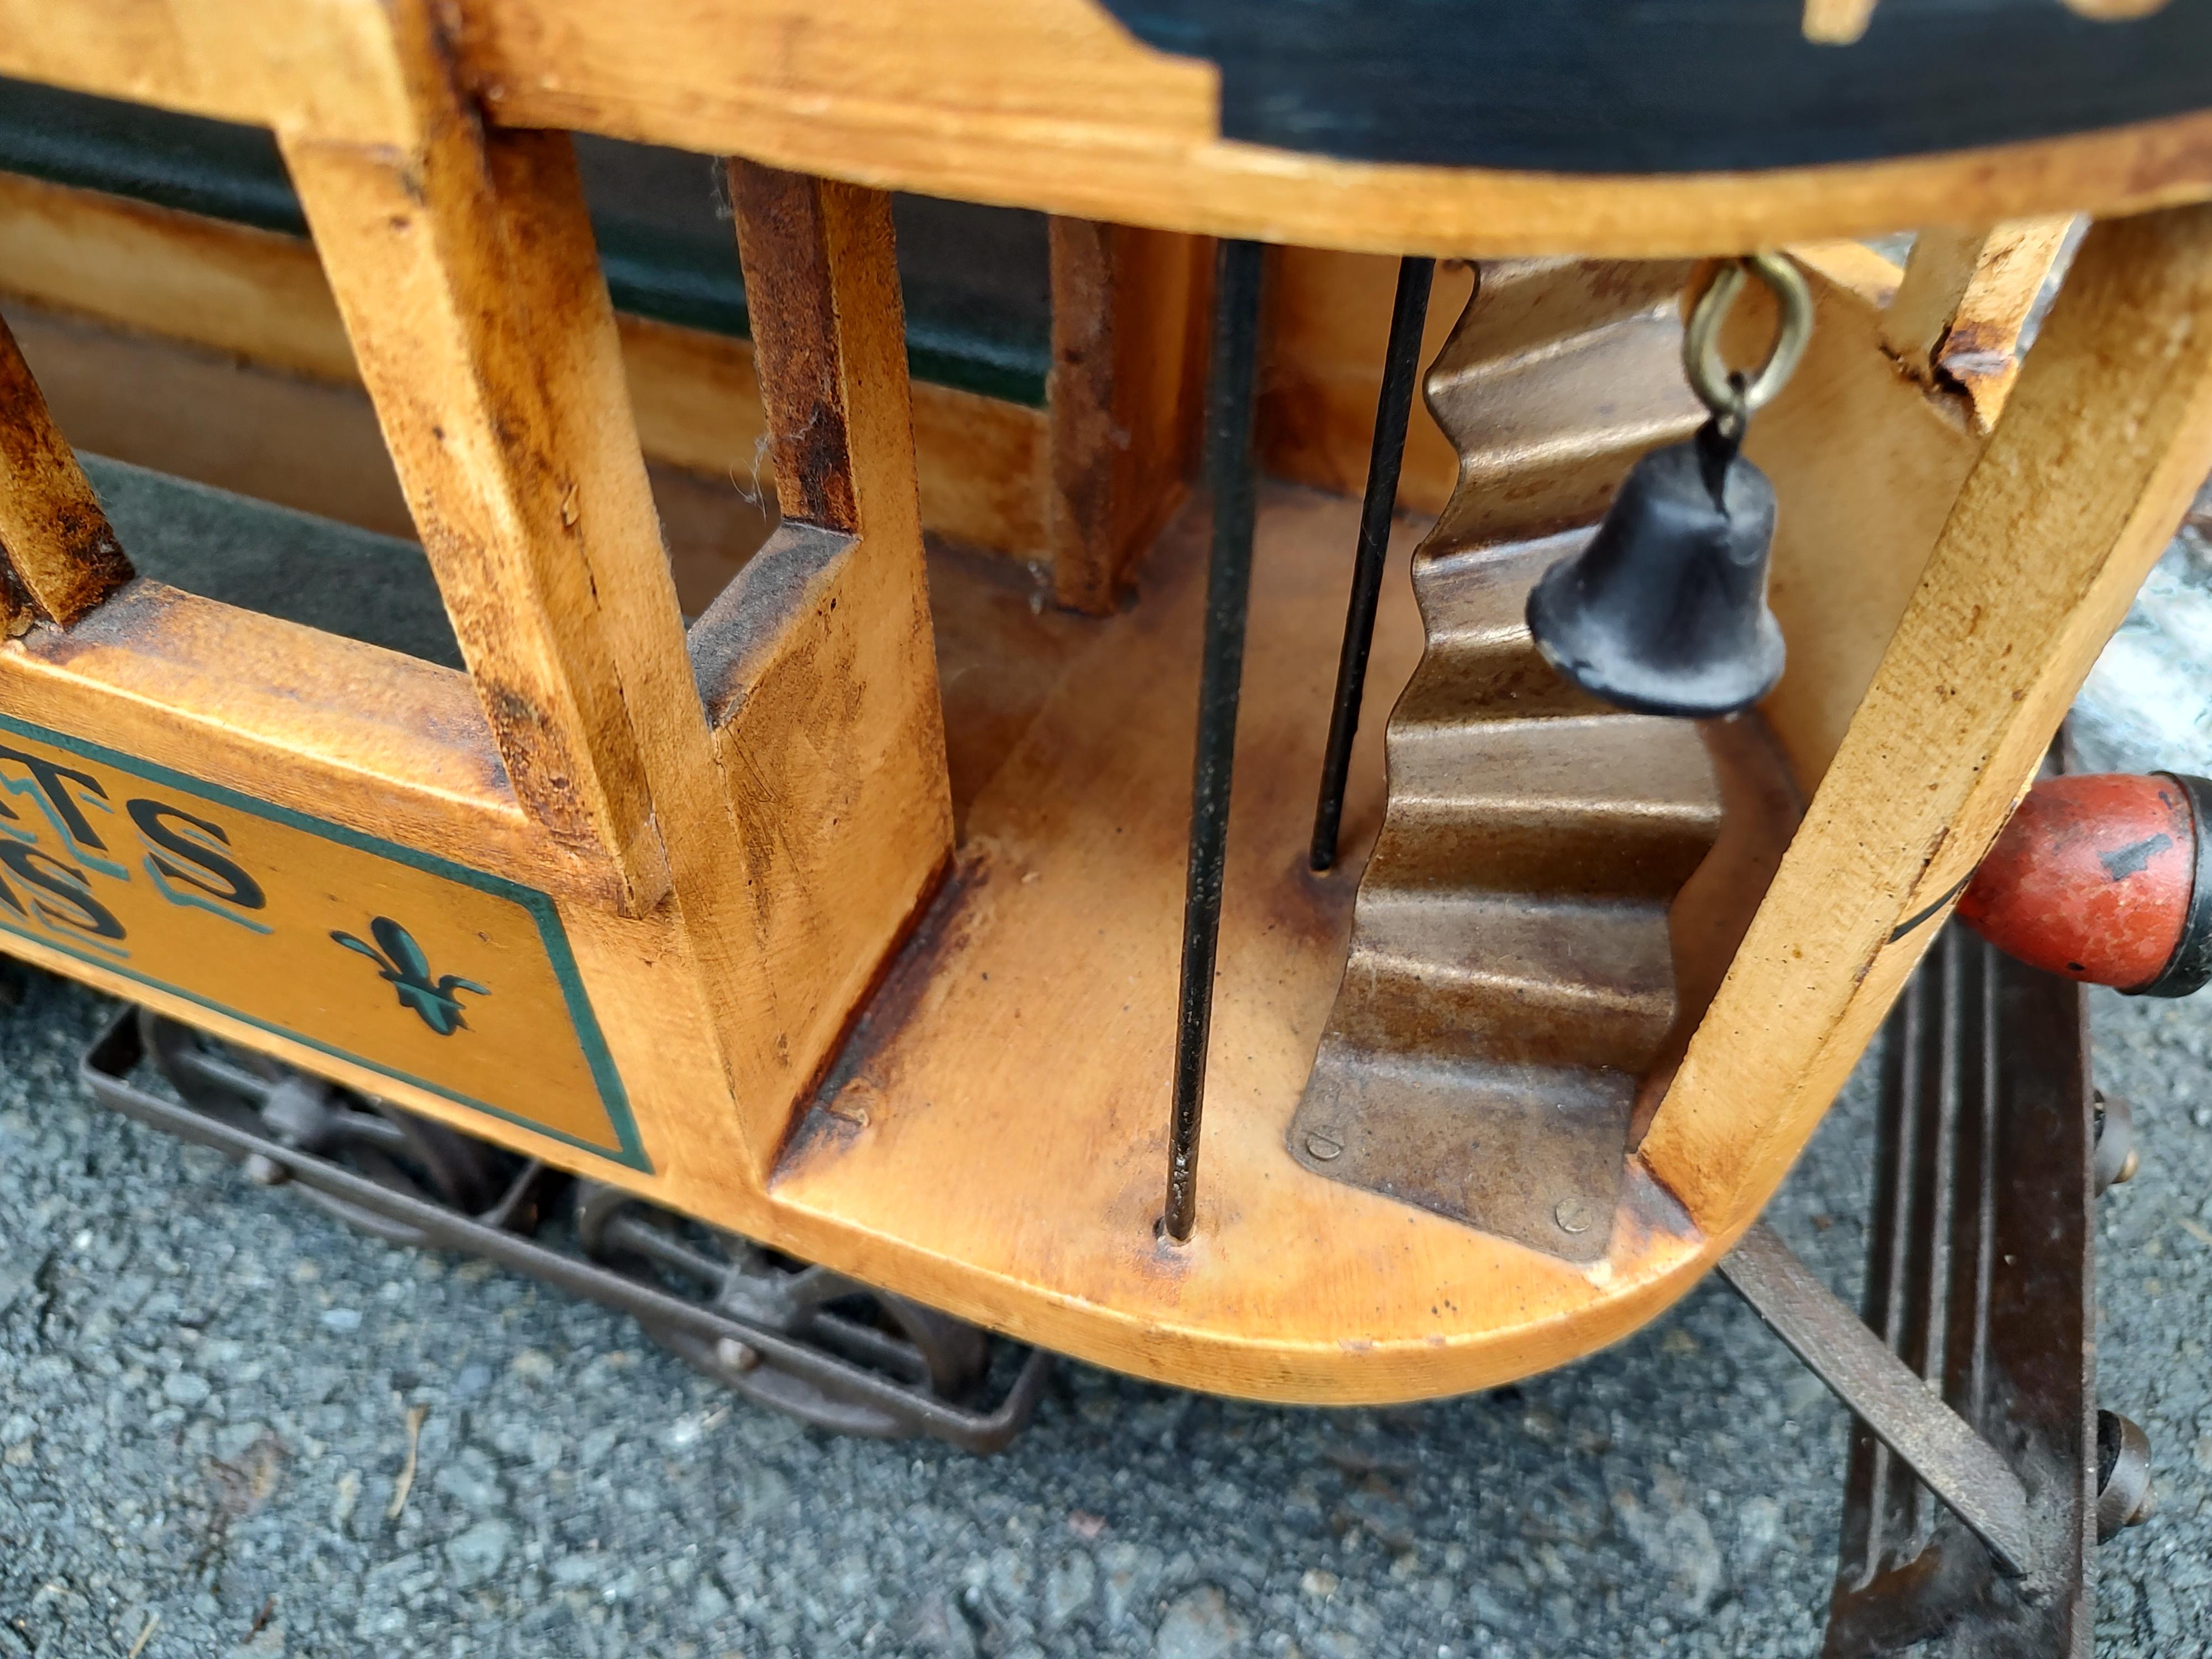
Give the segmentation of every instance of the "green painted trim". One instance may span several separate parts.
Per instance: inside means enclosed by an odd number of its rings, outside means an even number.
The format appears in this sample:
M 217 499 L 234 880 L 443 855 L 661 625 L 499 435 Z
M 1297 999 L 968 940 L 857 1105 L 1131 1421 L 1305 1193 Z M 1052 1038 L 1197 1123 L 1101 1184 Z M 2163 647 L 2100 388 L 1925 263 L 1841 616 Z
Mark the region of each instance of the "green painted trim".
M 308 228 L 276 142 L 268 131 L 0 78 L 0 169 L 302 239 Z M 594 233 L 611 301 L 619 311 L 735 338 L 750 338 L 750 316 L 732 239 L 717 241 L 594 215 Z M 907 314 L 908 373 L 915 379 L 1030 407 L 1046 407 L 1051 360 L 1050 340 L 1025 337 L 983 304 L 945 306 L 923 295 L 923 309 Z
M 927 319 L 908 316 L 907 355 L 910 378 L 1027 407 L 1047 408 L 1050 351 L 1038 353 L 1017 343 L 957 331 Z
M 750 307 L 734 258 L 719 259 L 677 236 L 660 236 L 630 226 L 595 226 L 610 299 L 618 311 L 739 339 L 750 337 Z M 1051 359 L 1049 343 L 1027 342 L 1003 330 L 994 331 L 972 305 L 958 320 L 909 309 L 905 317 L 908 370 L 913 379 L 1032 408 L 1046 408 Z
M 477 1110 L 648 1174 L 653 1172 L 635 1124 L 624 1086 L 606 1046 L 553 902 L 546 894 L 495 875 L 244 794 L 99 745 L 0 714 L 0 729 L 31 741 L 46 743 L 132 775 L 414 868 L 515 903 L 532 917 L 566 1002 L 572 1025 L 619 1142 L 619 1152 L 546 1127 L 538 1122 L 202 997 L 191 990 L 154 979 L 0 919 L 0 927 L 264 1030 Z
M 58 184 L 101 191 L 301 238 L 308 233 L 305 217 L 272 133 L 261 129 L 107 100 L 31 82 L 0 79 L 0 167 Z

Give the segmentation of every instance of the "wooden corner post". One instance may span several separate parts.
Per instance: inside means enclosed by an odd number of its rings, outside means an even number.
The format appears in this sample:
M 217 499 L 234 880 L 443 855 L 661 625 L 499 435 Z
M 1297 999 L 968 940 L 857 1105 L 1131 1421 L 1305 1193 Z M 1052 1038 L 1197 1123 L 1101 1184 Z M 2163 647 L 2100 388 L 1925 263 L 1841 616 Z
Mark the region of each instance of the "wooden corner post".
M 1799 1152 L 2033 775 L 2082 679 L 2161 551 L 2212 460 L 2212 207 L 2193 206 L 2098 223 L 2088 234 L 1986 447 L 1966 481 L 1871 683 L 1641 1148 L 1641 1157 L 1710 1235 L 1731 1236 L 1755 1215 Z
M 1905 262 L 1902 283 L 1882 321 L 1883 346 L 1908 374 L 1924 382 L 1946 381 L 1966 392 L 1983 430 L 1993 425 L 2018 371 L 2014 349 L 2031 310 L 2063 246 L 2071 219 L 2061 216 L 1978 228 L 1929 227 L 1921 230 Z
M 132 578 L 133 571 L 69 445 L 52 420 L 47 406 L 4 320 L 0 320 L 0 638 L 17 636 L 39 621 L 68 628 Z
M 1046 519 L 1056 602 L 1093 615 L 1112 611 L 1133 566 L 1182 500 L 1194 467 L 1205 379 L 1212 256 L 1210 239 L 1057 216 L 1049 224 L 1054 356 L 1048 392 L 1050 461 Z
M 692 629 L 692 656 L 742 839 L 754 937 L 786 994 L 776 1024 L 792 1087 L 805 1088 L 818 1073 L 951 860 L 952 817 L 919 512 L 903 325 L 889 198 L 880 191 L 732 160 L 728 173 L 783 523 Z M 760 1104 L 763 1133 L 783 1127 L 791 1093 Z
M 568 136 L 489 128 L 459 93 L 426 7 L 396 0 L 387 61 L 368 66 L 404 89 L 390 137 L 280 131 L 284 152 L 484 713 L 522 809 L 548 840 L 603 878 L 563 915 L 582 951 L 608 964 L 595 990 L 632 1009 L 617 1024 L 656 1034 L 635 1057 L 647 1117 L 667 1126 L 659 1156 L 727 1185 L 732 1173 L 763 1182 L 792 1115 L 950 851 L 950 820 L 921 562 L 896 277 L 878 198 L 811 184 L 813 266 L 755 281 L 754 307 L 787 514 L 823 525 L 844 551 L 799 583 L 773 543 L 687 641 L 638 441 L 616 326 Z
M 405 3 L 392 6 L 390 77 L 404 87 L 407 127 L 384 143 L 280 131 L 282 148 L 494 738 L 524 809 L 556 842 L 602 865 L 617 908 L 637 915 L 657 905 L 671 884 L 648 777 L 655 744 L 682 721 L 663 682 L 681 661 L 682 635 L 622 376 L 619 349 L 568 139 L 561 133 L 488 131 L 455 90 L 425 9 Z

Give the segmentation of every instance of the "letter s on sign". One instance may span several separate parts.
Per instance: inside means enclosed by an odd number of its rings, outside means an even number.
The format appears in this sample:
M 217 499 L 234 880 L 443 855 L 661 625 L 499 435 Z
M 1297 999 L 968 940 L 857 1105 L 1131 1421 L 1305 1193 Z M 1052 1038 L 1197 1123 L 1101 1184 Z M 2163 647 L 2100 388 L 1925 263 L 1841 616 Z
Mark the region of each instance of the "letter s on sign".
M 147 866 L 173 902 L 186 902 L 167 888 L 167 882 L 182 883 L 228 905 L 254 911 L 265 908 L 265 894 L 257 881 L 219 848 L 228 848 L 228 836 L 217 824 L 145 798 L 129 800 L 126 811 L 149 848 Z
M 0 840 L 0 865 L 31 890 L 31 900 L 40 916 L 52 927 L 70 929 L 92 939 L 122 942 L 127 935 L 119 921 L 91 892 L 89 881 L 82 872 L 33 847 Z

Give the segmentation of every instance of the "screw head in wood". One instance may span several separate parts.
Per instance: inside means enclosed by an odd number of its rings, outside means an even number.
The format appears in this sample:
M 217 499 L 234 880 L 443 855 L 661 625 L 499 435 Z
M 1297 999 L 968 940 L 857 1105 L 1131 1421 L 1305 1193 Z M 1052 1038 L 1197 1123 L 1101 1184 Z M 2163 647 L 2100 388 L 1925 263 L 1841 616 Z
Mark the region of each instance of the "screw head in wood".
M 2133 1178 L 2139 1168 L 2139 1155 L 2133 1132 L 2131 1108 L 2123 1097 L 2107 1096 L 2101 1091 L 2093 1091 L 2094 1150 L 2093 1170 L 2094 1191 L 2101 1194 L 2112 1186 L 2124 1184 Z
M 758 1351 L 738 1339 L 726 1336 L 717 1340 L 713 1354 L 717 1364 L 732 1371 L 747 1372 L 761 1364 L 762 1357 Z
M 1309 1133 L 1305 1145 L 1309 1153 L 1317 1160 L 1331 1162 L 1341 1155 L 1343 1149 L 1341 1142 L 1324 1133 L 1317 1131 Z
M 2123 1529 L 2147 1521 L 2155 1510 L 2149 1443 L 2140 1427 L 2119 1413 L 2100 1409 L 2097 1415 L 2098 1490 L 2094 1510 L 2099 1542 L 2107 1541 Z
M 1577 1194 L 1560 1200 L 1554 1209 L 1555 1222 L 1563 1231 L 1571 1235 L 1579 1235 L 1588 1231 L 1595 1219 L 1595 1208 L 1588 1200 Z

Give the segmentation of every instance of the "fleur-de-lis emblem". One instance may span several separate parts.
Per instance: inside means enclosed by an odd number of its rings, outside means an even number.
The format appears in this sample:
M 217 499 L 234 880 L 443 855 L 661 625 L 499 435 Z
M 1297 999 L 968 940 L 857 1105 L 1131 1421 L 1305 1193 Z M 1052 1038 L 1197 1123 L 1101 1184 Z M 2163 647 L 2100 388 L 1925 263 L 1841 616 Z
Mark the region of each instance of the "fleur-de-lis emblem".
M 491 994 L 485 987 L 450 974 L 433 979 L 426 955 L 407 930 L 395 921 L 381 916 L 373 919 L 370 928 L 375 945 L 343 932 L 333 931 L 329 936 L 337 943 L 375 962 L 381 979 L 394 987 L 402 1006 L 410 1008 L 437 1034 L 443 1037 L 467 1026 L 457 993 L 465 991 L 482 996 Z

